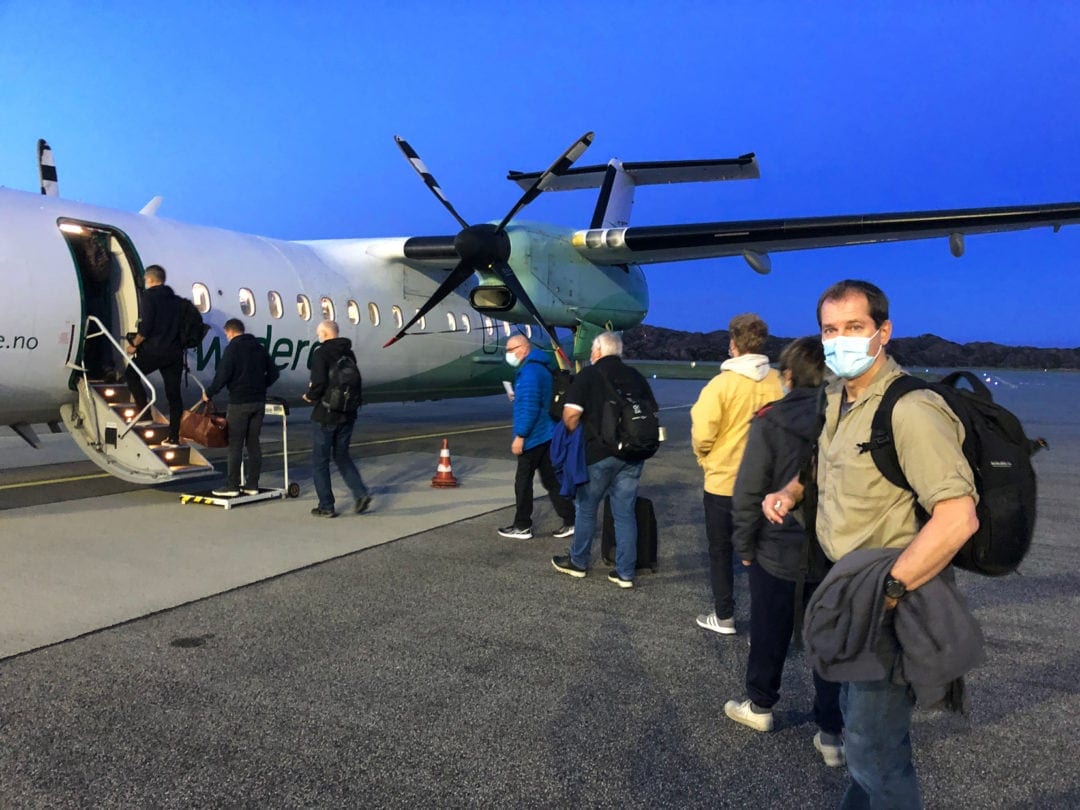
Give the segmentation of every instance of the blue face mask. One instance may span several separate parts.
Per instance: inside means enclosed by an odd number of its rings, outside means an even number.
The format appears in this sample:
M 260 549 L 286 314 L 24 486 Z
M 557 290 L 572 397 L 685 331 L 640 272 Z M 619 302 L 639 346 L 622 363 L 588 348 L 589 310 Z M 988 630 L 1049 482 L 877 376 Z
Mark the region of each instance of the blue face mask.
M 869 347 L 873 337 L 879 333 L 880 329 L 869 337 L 841 336 L 822 341 L 826 366 L 839 377 L 845 379 L 854 379 L 866 372 L 874 362 L 881 350 L 880 345 L 877 353 L 872 356 L 868 354 Z

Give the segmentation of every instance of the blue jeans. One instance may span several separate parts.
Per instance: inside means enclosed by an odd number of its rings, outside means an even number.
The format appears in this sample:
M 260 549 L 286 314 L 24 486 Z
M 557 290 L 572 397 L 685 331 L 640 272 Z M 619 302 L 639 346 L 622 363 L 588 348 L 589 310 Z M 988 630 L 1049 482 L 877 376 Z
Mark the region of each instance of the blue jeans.
M 335 502 L 331 481 L 330 462 L 334 462 L 354 499 L 359 499 L 367 495 L 368 491 L 355 464 L 350 455 L 349 448 L 355 421 L 354 417 L 341 424 L 329 425 L 313 422 L 313 474 L 314 484 L 318 498 L 318 508 L 325 510 L 333 510 Z
M 844 736 L 847 765 L 852 780 L 842 801 L 841 808 L 887 808 L 894 810 L 922 807 L 920 791 L 912 760 L 910 729 L 914 699 L 907 685 L 898 685 L 887 680 L 843 683 L 840 692 L 840 702 L 844 723 Z
M 570 551 L 571 560 L 577 567 L 588 568 L 596 526 L 598 506 L 606 495 L 610 497 L 616 540 L 616 570 L 621 578 L 633 580 L 637 557 L 637 529 L 635 506 L 639 482 L 644 462 L 626 462 L 612 456 L 587 466 L 589 481 L 577 488 L 575 500 L 575 532 Z

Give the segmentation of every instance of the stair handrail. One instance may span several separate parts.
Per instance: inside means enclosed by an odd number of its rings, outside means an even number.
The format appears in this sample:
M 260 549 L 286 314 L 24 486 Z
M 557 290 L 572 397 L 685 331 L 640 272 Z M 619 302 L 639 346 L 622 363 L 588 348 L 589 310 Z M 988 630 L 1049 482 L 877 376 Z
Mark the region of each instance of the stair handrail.
M 137 424 L 140 420 L 155 404 L 157 396 L 154 388 L 147 376 L 139 367 L 132 356 L 127 353 L 117 340 L 105 326 L 102 321 L 95 316 L 89 315 L 87 319 L 87 328 L 83 341 L 84 348 L 87 339 L 104 336 L 125 359 L 126 364 L 134 368 L 139 378 L 150 393 L 147 403 L 131 420 L 117 438 L 123 439 Z M 89 383 L 84 362 L 82 370 L 85 386 L 89 396 Z M 90 328 L 95 323 L 98 331 L 91 332 Z M 100 442 L 100 431 L 96 423 L 95 428 Z

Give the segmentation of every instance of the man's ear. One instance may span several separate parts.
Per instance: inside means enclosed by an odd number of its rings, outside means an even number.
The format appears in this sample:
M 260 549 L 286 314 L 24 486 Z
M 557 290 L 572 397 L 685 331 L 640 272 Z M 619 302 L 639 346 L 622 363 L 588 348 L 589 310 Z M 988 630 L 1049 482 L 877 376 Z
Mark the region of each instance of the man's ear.
M 886 346 L 891 338 L 892 330 L 892 325 L 890 320 L 885 320 L 880 327 L 880 333 L 879 337 L 881 346 Z

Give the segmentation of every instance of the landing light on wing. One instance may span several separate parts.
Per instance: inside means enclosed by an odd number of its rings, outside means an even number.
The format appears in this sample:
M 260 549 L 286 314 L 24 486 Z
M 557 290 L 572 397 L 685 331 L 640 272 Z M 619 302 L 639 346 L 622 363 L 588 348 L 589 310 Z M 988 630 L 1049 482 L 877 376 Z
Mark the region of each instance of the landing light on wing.
M 65 222 L 60 224 L 59 228 L 62 232 L 71 234 L 80 235 L 85 234 L 86 230 L 78 224 Z

